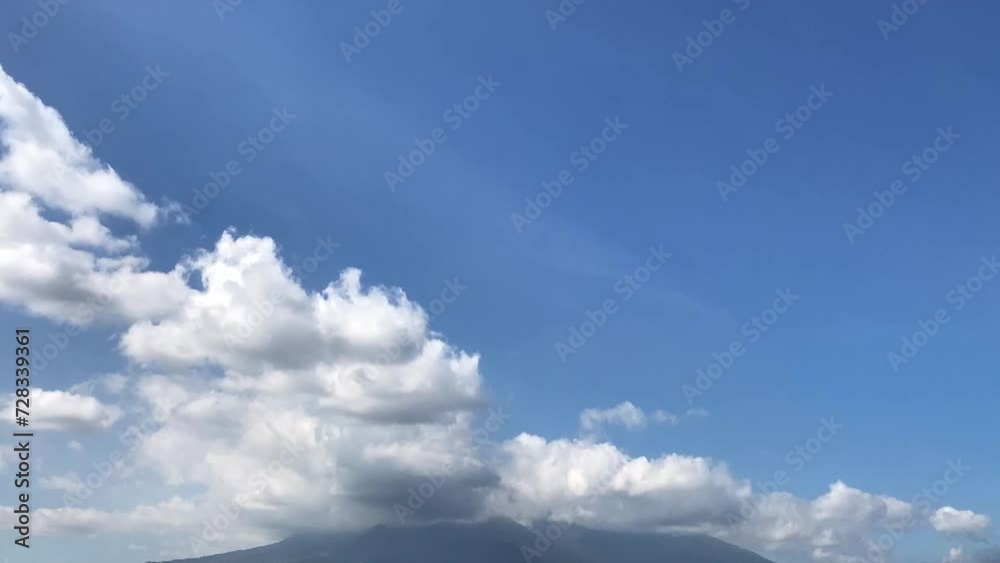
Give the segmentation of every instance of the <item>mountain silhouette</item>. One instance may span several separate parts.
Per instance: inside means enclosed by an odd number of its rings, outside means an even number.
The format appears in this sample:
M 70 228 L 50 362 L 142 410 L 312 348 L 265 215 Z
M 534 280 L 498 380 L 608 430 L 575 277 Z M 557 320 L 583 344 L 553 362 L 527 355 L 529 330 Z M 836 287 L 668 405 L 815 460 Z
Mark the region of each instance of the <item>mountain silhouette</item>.
M 377 526 L 361 532 L 341 532 L 295 536 L 278 543 L 251 549 L 194 559 L 178 560 L 173 563 L 773 563 L 757 554 L 709 536 L 600 531 L 577 526 L 564 528 L 555 523 L 539 523 L 530 529 L 508 519 L 493 519 L 477 523 L 443 523 L 401 526 Z M 554 540 L 549 541 L 542 535 L 546 529 Z

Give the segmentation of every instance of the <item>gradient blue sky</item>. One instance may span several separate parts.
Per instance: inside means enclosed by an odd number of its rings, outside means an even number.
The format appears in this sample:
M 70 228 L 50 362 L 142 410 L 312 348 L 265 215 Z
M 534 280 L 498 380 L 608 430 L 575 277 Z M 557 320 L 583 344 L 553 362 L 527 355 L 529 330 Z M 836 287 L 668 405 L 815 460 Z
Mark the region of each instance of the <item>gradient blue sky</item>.
M 505 436 L 527 429 L 552 437 L 575 435 L 581 409 L 631 401 L 644 409 L 682 413 L 691 407 L 680 389 L 740 335 L 740 327 L 771 304 L 776 289 L 791 288 L 801 299 L 693 405 L 711 411 L 709 417 L 634 433 L 611 431 L 617 444 L 635 455 L 672 451 L 723 459 L 739 475 L 763 481 L 785 466 L 785 453 L 814 434 L 821 418 L 832 416 L 846 428 L 791 480 L 788 491 L 812 499 L 836 480 L 907 500 L 943 474 L 948 460 L 960 458 L 974 469 L 948 493 L 947 504 L 1000 515 L 996 349 L 998 290 L 991 282 L 960 312 L 945 297 L 998 251 L 996 171 L 999 8 L 994 3 L 929 1 L 886 41 L 875 23 L 891 13 L 891 2 L 768 3 L 752 0 L 745 12 L 729 2 L 589 0 L 553 32 L 543 13 L 555 0 L 463 3 L 407 0 L 391 24 L 348 64 L 339 46 L 385 2 L 243 3 L 221 21 L 209 1 L 161 3 L 98 0 L 72 3 L 16 54 L 3 44 L 0 64 L 61 115 L 77 134 L 110 116 L 117 126 L 95 153 L 154 200 L 192 201 L 192 191 L 237 155 L 238 143 L 267 123 L 273 108 L 287 107 L 297 118 L 189 225 L 171 224 L 142 235 L 142 248 L 156 267 L 168 268 L 188 251 L 213 244 L 225 227 L 276 238 L 288 263 L 299 263 L 327 235 L 341 246 L 303 285 L 320 289 L 345 266 L 361 267 L 368 282 L 399 286 L 425 306 L 455 277 L 469 288 L 431 325 L 463 349 L 479 352 L 492 396 L 516 415 Z M 649 246 L 661 246 L 674 256 L 577 352 L 561 363 L 554 346 L 615 292 L 615 282 L 644 262 Z M 630 127 L 519 235 L 509 218 L 570 163 L 570 154 L 617 116 Z M 441 113 L 474 91 L 478 76 L 492 75 L 502 85 L 393 193 L 382 175 L 436 127 L 446 127 Z M 775 122 L 807 101 L 812 85 L 835 94 L 725 203 L 715 185 L 774 133 Z M 55 389 L 124 368 L 107 329 L 83 334 L 45 373 Z M 952 312 L 950 322 L 897 374 L 886 356 L 940 307 Z M 909 188 L 868 232 L 849 243 L 842 226 L 898 178 Z M 733 8 L 737 19 L 681 73 L 670 56 L 724 8 Z M 962 137 L 917 182 L 908 182 L 900 167 L 949 126 Z M 170 74 L 127 119 L 119 121 L 110 104 L 140 82 L 150 64 Z M 97 561 L 103 547 L 93 538 L 58 538 L 33 560 L 52 561 L 74 554 Z M 913 560 L 937 560 L 948 542 L 913 536 L 901 548 Z M 52 324 L 7 306 L 0 313 L 3 326 L 30 324 L 40 333 Z M 4 33 L 37 7 L 20 0 L 0 7 Z M 55 452 L 66 440 L 52 438 L 47 456 L 53 473 L 73 468 Z M 120 562 L 155 558 L 116 547 Z

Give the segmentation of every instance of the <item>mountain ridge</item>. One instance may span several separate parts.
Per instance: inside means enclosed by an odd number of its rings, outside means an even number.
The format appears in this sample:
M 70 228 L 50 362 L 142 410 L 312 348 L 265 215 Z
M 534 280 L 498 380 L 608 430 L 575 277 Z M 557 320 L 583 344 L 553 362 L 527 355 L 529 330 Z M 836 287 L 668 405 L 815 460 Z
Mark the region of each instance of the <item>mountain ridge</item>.
M 403 561 L 411 563 L 534 563 L 636 563 L 774 563 L 753 552 L 706 535 L 686 535 L 596 530 L 576 525 L 567 527 L 555 522 L 543 521 L 528 527 L 504 518 L 494 518 L 486 521 L 465 523 L 443 522 L 396 526 L 380 525 L 360 531 L 299 534 L 273 544 L 237 551 L 198 558 L 167 561 L 161 563 L 395 563 Z

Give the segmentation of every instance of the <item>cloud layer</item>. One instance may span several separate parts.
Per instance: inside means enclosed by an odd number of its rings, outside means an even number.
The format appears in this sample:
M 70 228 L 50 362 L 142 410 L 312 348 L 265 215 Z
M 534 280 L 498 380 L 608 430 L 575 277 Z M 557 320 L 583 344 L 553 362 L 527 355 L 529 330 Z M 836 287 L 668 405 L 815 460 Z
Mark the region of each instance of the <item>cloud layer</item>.
M 950 536 L 959 536 L 974 539 L 985 539 L 985 535 L 991 524 L 989 516 L 977 514 L 968 510 L 959 511 L 951 507 L 942 507 L 933 514 L 930 521 L 935 530 Z

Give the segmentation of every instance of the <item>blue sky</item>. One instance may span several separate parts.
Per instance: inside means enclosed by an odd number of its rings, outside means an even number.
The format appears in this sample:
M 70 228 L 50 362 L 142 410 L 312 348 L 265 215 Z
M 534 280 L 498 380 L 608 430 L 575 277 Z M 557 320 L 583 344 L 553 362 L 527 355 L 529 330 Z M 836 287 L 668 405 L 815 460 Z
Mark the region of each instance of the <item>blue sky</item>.
M 402 0 L 402 11 L 348 63 L 341 49 L 385 2 L 245 3 L 219 17 L 211 2 L 140 3 L 97 0 L 67 5 L 27 44 L 0 50 L 3 69 L 61 115 L 78 138 L 108 117 L 115 126 L 94 152 L 152 201 L 191 204 L 194 192 L 233 159 L 243 164 L 240 175 L 188 223 L 169 222 L 147 231 L 109 219 L 115 232 L 137 234 L 152 269 L 169 270 L 188 253 L 213 246 L 225 229 L 274 238 L 286 263 L 297 264 L 314 252 L 317 237 L 337 241 L 337 251 L 301 284 L 320 291 L 346 267 L 361 268 L 366 284 L 397 286 L 426 308 L 453 279 L 468 287 L 430 325 L 460 349 L 481 354 L 480 369 L 489 398 L 514 414 L 500 439 L 528 431 L 551 439 L 576 437 L 581 410 L 630 402 L 648 412 L 660 409 L 682 416 L 680 424 L 608 429 L 609 439 L 633 456 L 675 453 L 723 460 L 734 474 L 757 482 L 786 467 L 785 453 L 814 436 L 822 418 L 834 417 L 845 427 L 786 487 L 807 500 L 823 494 L 834 481 L 908 501 L 959 458 L 973 469 L 946 495 L 945 504 L 986 514 L 1000 513 L 997 449 L 988 429 L 998 427 L 992 336 L 997 330 L 998 292 L 991 280 L 959 311 L 947 295 L 997 253 L 994 154 L 999 123 L 994 4 L 929 1 L 886 39 L 876 23 L 891 16 L 892 2 L 791 3 L 587 0 L 553 30 L 544 13 L 555 0 L 465 4 Z M 115 349 L 121 325 L 92 326 L 51 363 L 44 387 L 65 389 L 106 373 L 135 370 Z M 748 341 L 741 327 L 773 304 L 776 291 L 788 288 L 800 299 L 691 405 L 682 390 L 735 340 Z M 383 175 L 439 127 L 448 137 L 405 182 L 390 190 Z M 79 553 L 96 562 L 105 546 L 86 536 L 38 538 L 37 562 Z M 951 320 L 896 372 L 886 357 L 941 308 Z M 609 298 L 620 307 L 584 345 L 562 361 L 555 347 Z M 735 19 L 680 73 L 671 55 L 727 8 Z M 519 233 L 511 218 L 566 168 L 575 180 Z M 780 147 L 724 202 L 716 186 L 772 136 Z M 850 241 L 843 228 L 898 179 L 906 188 L 864 234 Z M 898 560 L 936 561 L 954 541 L 922 533 L 902 541 Z M 100 451 L 107 436 L 41 436 L 53 474 L 74 470 L 63 444 L 73 438 Z M 617 117 L 628 127 L 581 173 L 570 158 Z M 645 263 L 651 246 L 673 254 L 626 302 L 615 284 Z M 295 116 L 250 163 L 239 144 L 268 124 L 277 107 Z M 442 116 L 490 75 L 499 85 L 454 129 Z M 902 167 L 934 144 L 940 127 L 959 136 L 915 182 Z M 149 66 L 167 74 L 123 120 L 111 104 L 143 81 Z M 833 92 L 788 139 L 775 123 L 810 100 L 813 86 Z M 0 310 L 3 326 L 30 325 L 40 335 L 55 325 L 14 303 Z M 0 8 L 4 32 L 20 29 L 20 18 L 39 10 L 34 2 L 10 2 Z M 156 559 L 113 538 L 116 562 Z M 711 412 L 706 418 L 682 415 L 695 406 Z

